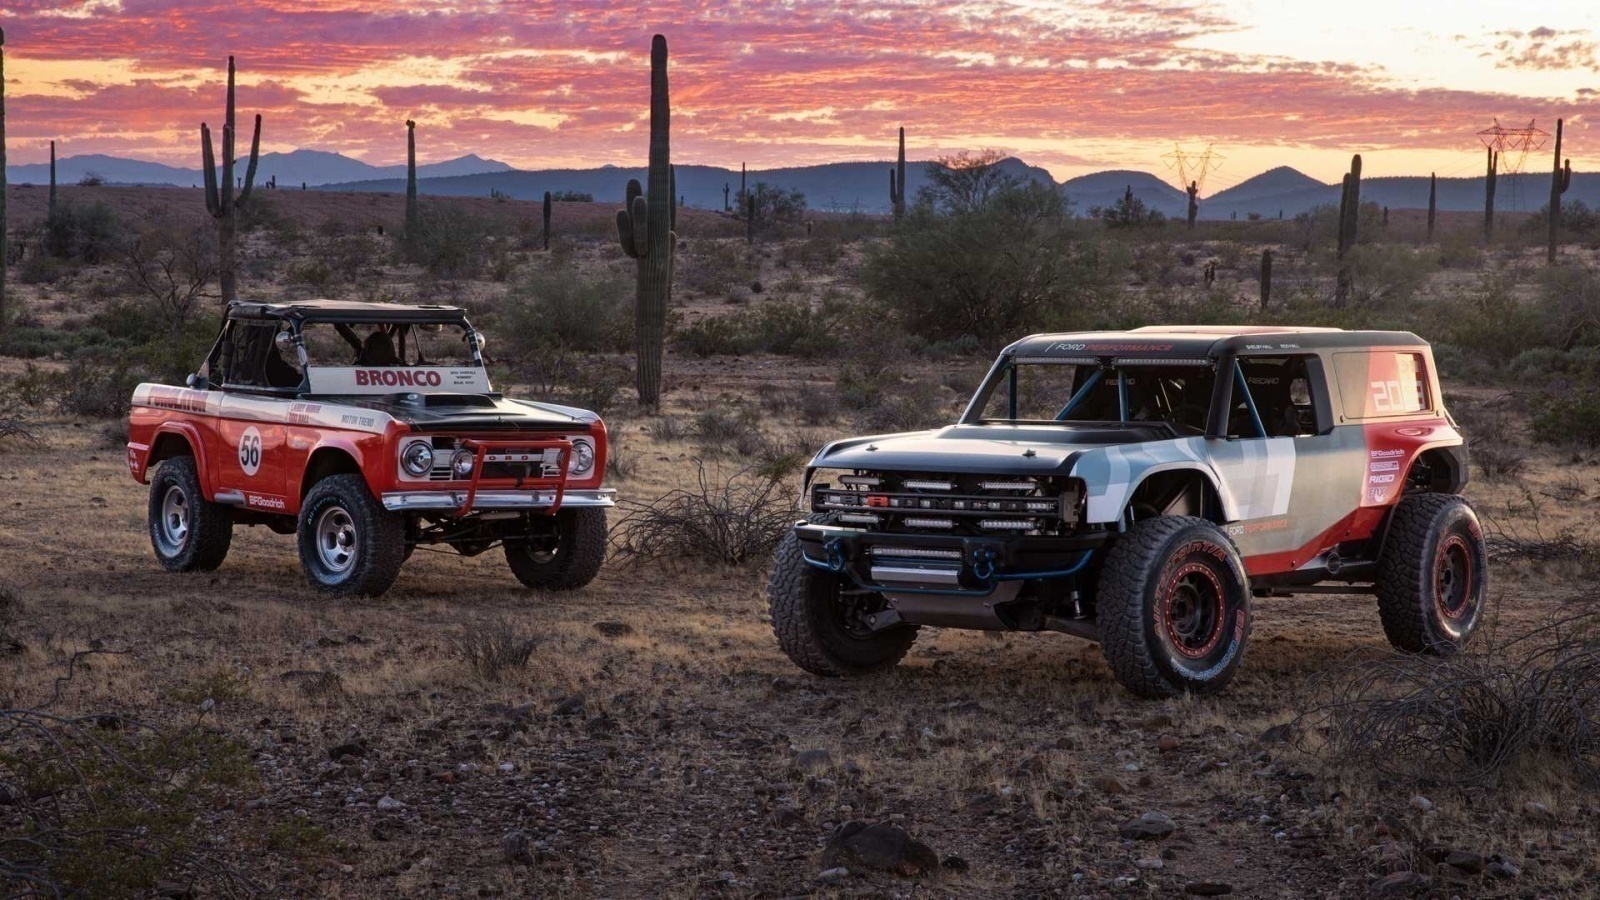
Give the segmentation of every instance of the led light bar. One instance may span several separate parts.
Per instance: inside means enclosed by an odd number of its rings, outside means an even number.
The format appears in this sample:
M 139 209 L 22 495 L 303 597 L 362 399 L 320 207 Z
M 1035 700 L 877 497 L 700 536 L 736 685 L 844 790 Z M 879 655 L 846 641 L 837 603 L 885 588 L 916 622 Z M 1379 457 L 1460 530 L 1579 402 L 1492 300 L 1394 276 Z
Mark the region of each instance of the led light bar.
M 903 482 L 903 487 L 914 490 L 925 490 L 948 491 L 954 489 L 954 484 L 949 481 L 927 480 L 907 480 Z
M 1033 519 L 983 519 L 978 523 L 981 528 L 991 530 L 1034 530 L 1037 524 Z
M 952 519 L 944 518 L 912 517 L 908 517 L 902 520 L 904 525 L 915 528 L 939 528 L 946 529 L 953 528 L 954 523 Z
M 838 477 L 841 484 L 856 486 L 876 487 L 882 484 L 882 479 L 874 476 L 846 475 Z
M 856 524 L 877 524 L 879 521 L 879 517 L 873 514 L 853 513 L 842 513 L 837 517 L 838 521 Z
M 937 559 L 949 559 L 958 560 L 962 558 L 961 550 L 954 549 L 945 549 L 877 546 L 869 548 L 869 553 L 874 556 L 900 558 Z
M 1029 501 L 1024 504 L 1029 512 L 1053 512 L 1057 511 L 1057 504 L 1053 501 Z
M 1113 362 L 1117 366 L 1173 366 L 1196 367 L 1208 367 L 1212 364 L 1212 360 L 1201 358 L 1125 358 L 1119 357 Z
M 1095 365 L 1100 361 L 1093 357 L 1061 357 L 1039 356 L 1020 356 L 1013 359 L 1014 363 L 1025 364 L 1051 364 L 1074 365 Z
M 986 481 L 981 483 L 981 487 L 985 490 L 1034 490 L 1037 486 L 1035 482 L 1029 481 Z

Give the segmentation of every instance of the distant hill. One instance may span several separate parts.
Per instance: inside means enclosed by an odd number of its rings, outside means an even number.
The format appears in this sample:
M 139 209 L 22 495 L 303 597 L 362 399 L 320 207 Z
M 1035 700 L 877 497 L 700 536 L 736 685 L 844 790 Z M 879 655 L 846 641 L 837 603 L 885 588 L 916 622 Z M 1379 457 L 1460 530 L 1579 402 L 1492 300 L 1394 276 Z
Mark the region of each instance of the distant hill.
M 645 168 L 606 167 L 595 169 L 518 170 L 427 179 L 424 185 L 419 176 L 419 192 L 449 196 L 486 196 L 495 191 L 516 199 L 538 200 L 546 190 L 555 193 L 573 191 L 592 195 L 598 201 L 622 201 L 628 179 L 647 180 Z M 784 190 L 799 190 L 806 196 L 809 207 L 817 210 L 879 214 L 889 212 L 888 174 L 893 162 L 840 163 L 747 171 L 746 178 L 749 188 L 761 183 Z M 677 190 L 688 206 L 716 210 L 723 208 L 725 185 L 731 202 L 740 188 L 740 171 L 718 167 L 679 164 L 676 168 Z M 397 192 L 405 190 L 403 170 L 399 177 L 324 185 L 324 190 Z M 1001 168 L 1019 179 L 1055 184 L 1047 171 L 1010 157 L 1000 163 Z M 907 194 L 914 199 L 928 181 L 929 162 L 907 162 Z
M 1252 213 L 1271 219 L 1281 214 L 1288 219 L 1321 205 L 1338 205 L 1342 188 L 1337 184 L 1324 184 L 1289 167 L 1278 167 L 1201 200 L 1200 215 L 1202 219 L 1246 218 Z M 1428 202 L 1429 178 L 1416 176 L 1364 178 L 1361 184 L 1361 201 L 1397 209 L 1426 209 Z M 1547 203 L 1550 175 L 1543 173 L 1500 176 L 1495 205 L 1502 211 L 1535 211 Z M 1440 211 L 1481 211 L 1484 203 L 1484 180 L 1480 177 L 1438 179 L 1437 205 Z M 1600 203 L 1600 174 L 1575 173 L 1564 202 L 1582 201 L 1592 207 Z
M 1073 204 L 1078 215 L 1087 216 L 1094 207 L 1110 207 L 1121 199 L 1130 187 L 1134 195 L 1148 206 L 1170 217 L 1183 217 L 1186 213 L 1187 198 L 1184 193 L 1152 174 L 1133 170 L 1110 170 L 1069 179 L 1062 185 L 1068 198 Z
M 341 154 L 315 150 L 302 149 L 284 153 L 265 153 L 260 158 L 257 175 L 258 185 L 276 175 L 280 189 L 300 185 L 318 186 L 332 182 L 380 178 L 405 177 L 406 166 L 373 166 Z M 63 157 L 57 161 L 57 184 L 75 184 L 92 172 L 109 184 L 197 186 L 203 181 L 200 170 L 98 154 Z M 511 167 L 505 163 L 470 155 L 456 159 L 418 166 L 419 178 L 455 176 L 474 173 L 510 171 Z M 7 179 L 14 184 L 47 184 L 49 180 L 49 163 L 7 166 Z

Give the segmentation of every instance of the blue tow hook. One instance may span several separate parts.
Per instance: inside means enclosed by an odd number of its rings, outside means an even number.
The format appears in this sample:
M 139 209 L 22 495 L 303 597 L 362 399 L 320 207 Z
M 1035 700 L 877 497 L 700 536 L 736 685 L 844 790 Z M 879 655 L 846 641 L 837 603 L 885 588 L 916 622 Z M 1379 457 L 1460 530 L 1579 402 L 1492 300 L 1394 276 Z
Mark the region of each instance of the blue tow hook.
M 841 538 L 833 538 L 824 544 L 825 565 L 828 570 L 836 573 L 845 570 L 846 560 Z

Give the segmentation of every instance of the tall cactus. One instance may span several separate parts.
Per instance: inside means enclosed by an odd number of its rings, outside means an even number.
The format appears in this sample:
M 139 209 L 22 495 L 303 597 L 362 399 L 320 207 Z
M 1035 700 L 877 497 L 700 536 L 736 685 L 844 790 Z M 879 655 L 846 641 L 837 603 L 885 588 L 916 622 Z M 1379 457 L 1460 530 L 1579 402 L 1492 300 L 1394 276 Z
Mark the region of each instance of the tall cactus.
M 1490 147 L 1487 151 L 1487 163 L 1486 167 L 1484 239 L 1486 244 L 1492 240 L 1494 221 L 1494 202 L 1497 189 L 1498 169 L 1498 153 Z
M 215 160 L 210 130 L 204 122 L 201 126 L 204 186 L 207 211 L 217 221 L 220 283 L 223 302 L 227 305 L 237 301 L 235 274 L 237 209 L 249 200 L 258 163 L 262 116 L 255 115 L 254 133 L 246 173 L 238 185 L 238 193 L 235 197 L 235 60 L 231 55 L 228 59 L 228 71 L 225 118 L 221 141 L 223 158 L 220 173 Z
M 724 213 L 728 212 L 730 208 L 729 202 L 730 188 L 730 184 L 725 181 L 724 190 Z
M 641 405 L 651 408 L 660 408 L 661 373 L 667 309 L 670 297 L 676 239 L 671 227 L 675 218 L 670 157 L 670 109 L 667 72 L 668 50 L 665 37 L 658 34 L 652 38 L 649 164 L 647 192 L 634 180 L 629 181 L 626 191 L 627 206 L 617 214 L 619 239 L 625 253 L 637 261 L 635 324 L 637 355 L 636 384 Z
M 1352 279 L 1347 256 L 1358 240 L 1358 233 L 1362 160 L 1360 154 L 1355 154 L 1352 159 L 1350 172 L 1345 173 L 1339 213 L 1337 251 L 1338 272 L 1335 299 L 1335 306 L 1342 307 L 1348 302 L 1352 289 Z
M 1430 185 L 1427 220 L 1427 241 L 1432 242 L 1434 237 L 1437 207 L 1437 178 L 1436 173 L 1430 173 Z
M 1191 181 L 1191 183 L 1185 190 L 1188 197 L 1187 214 L 1187 227 L 1192 230 L 1195 227 L 1198 213 L 1198 186 L 1196 181 Z
M 741 186 L 738 196 L 743 199 L 747 194 L 746 169 L 746 164 L 741 161 Z
M 418 203 L 416 169 L 415 132 L 416 121 L 407 119 L 405 123 L 407 127 L 407 181 L 405 215 L 405 235 L 409 240 L 418 236 Z
M 548 252 L 550 245 L 552 210 L 553 200 L 551 192 L 547 190 L 543 193 L 542 204 L 542 214 L 543 228 L 542 235 L 543 249 Z
M 4 60 L 3 56 L 4 32 L 0 28 L 0 335 L 6 334 L 7 324 L 6 293 L 6 272 L 8 256 L 6 195 L 8 187 L 6 172 L 5 108 L 4 103 Z
M 56 141 L 50 141 L 49 184 L 47 215 L 51 221 L 57 218 L 57 179 L 56 156 Z
M 1569 189 L 1571 181 L 1571 170 L 1570 159 L 1562 161 L 1563 120 L 1558 119 L 1555 141 L 1555 159 L 1548 213 L 1548 225 L 1549 229 L 1547 259 L 1549 263 L 1555 263 L 1557 258 L 1557 243 L 1561 214 L 1561 197 Z
M 757 212 L 757 202 L 754 195 L 747 194 L 745 198 L 746 210 L 747 240 L 747 245 L 753 245 L 755 233 L 755 223 Z
M 906 167 L 905 144 L 905 127 L 900 127 L 898 131 L 898 147 L 897 164 L 891 175 L 891 200 L 894 218 L 897 222 L 904 217 L 906 206 Z

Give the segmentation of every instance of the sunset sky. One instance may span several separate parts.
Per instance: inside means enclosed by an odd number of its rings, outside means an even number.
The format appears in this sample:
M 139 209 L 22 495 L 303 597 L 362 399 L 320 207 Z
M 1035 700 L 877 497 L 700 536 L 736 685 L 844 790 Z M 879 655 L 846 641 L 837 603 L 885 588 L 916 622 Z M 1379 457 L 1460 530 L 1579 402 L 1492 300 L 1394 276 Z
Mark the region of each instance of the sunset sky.
M 1194 150 L 1211 143 L 1226 159 L 1207 193 L 1283 163 L 1330 182 L 1362 151 L 1368 174 L 1479 174 L 1483 156 L 1476 133 L 1492 120 L 1545 127 L 1565 115 L 1574 168 L 1600 168 L 1600 2 L 1584 0 L 1346 0 L 1312 4 L 1293 0 L 1055 0 L 814 2 L 810 0 L 659 0 L 644 6 L 567 0 L 252 0 L 243 3 L 206 0 L 0 0 L 5 46 L 7 129 L 12 163 L 42 161 L 53 137 L 61 155 L 105 153 L 197 166 L 199 122 L 221 120 L 225 57 L 238 57 L 240 112 L 264 114 L 264 150 L 333 149 L 379 165 L 404 161 L 404 119 L 417 119 L 422 162 L 475 153 L 527 168 L 639 165 L 644 159 L 650 34 L 666 33 L 672 52 L 673 150 L 675 162 L 758 167 L 888 158 L 896 126 L 905 125 L 913 159 L 961 149 L 998 148 L 1047 168 L 1060 179 L 1104 168 L 1136 168 L 1171 177 L 1161 158 L 1177 141 Z M 1548 151 L 1529 159 L 1528 170 L 1548 171 Z

